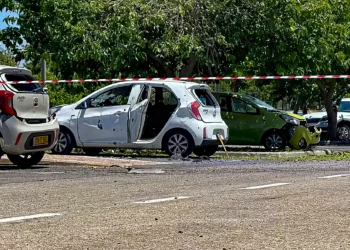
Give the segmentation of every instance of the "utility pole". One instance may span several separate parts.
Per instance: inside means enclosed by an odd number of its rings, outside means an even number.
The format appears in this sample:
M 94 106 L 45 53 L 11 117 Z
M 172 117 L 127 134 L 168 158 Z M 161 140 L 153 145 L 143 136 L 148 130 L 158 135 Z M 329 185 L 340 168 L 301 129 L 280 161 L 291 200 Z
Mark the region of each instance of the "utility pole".
M 41 80 L 47 81 L 46 80 L 46 60 L 42 58 L 41 59 Z

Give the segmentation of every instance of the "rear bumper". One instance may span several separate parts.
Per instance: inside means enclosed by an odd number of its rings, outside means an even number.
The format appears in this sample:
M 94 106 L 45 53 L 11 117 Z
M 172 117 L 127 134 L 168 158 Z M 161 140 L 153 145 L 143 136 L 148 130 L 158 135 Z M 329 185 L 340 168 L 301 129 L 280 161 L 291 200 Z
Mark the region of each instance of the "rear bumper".
M 59 129 L 57 118 L 53 119 L 47 123 L 39 124 L 29 124 L 25 122 L 19 121 L 16 117 L 12 116 L 2 123 L 1 132 L 3 136 L 3 142 L 2 149 L 5 153 L 14 155 L 40 151 L 44 151 L 52 149 L 57 142 L 57 140 Z M 48 144 L 45 145 L 35 146 L 33 144 L 34 137 L 39 136 L 48 136 Z
M 228 127 L 224 122 L 222 123 L 203 123 L 203 128 L 202 126 L 203 134 L 203 140 L 198 144 L 195 145 L 198 146 L 202 146 L 217 145 L 221 145 L 221 143 L 217 136 L 218 135 L 219 135 L 221 139 L 225 144 L 228 140 L 229 132 Z

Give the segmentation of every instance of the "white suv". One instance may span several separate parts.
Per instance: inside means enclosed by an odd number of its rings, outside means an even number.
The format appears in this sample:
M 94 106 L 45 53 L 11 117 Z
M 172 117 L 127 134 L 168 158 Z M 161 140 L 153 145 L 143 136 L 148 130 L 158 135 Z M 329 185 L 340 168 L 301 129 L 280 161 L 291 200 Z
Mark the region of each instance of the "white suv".
M 22 167 L 36 165 L 42 160 L 46 150 L 51 150 L 57 141 L 59 130 L 58 119 L 53 116 L 49 117 L 49 97 L 43 86 L 31 83 L 19 84 L 9 84 L 6 82 L 27 81 L 33 80 L 32 76 L 30 71 L 24 68 L 20 68 L 5 66 L 0 66 L 0 76 L 1 80 L 0 89 L 0 157 L 6 153 L 8 158 L 13 164 Z
M 199 156 L 211 156 L 216 152 L 220 143 L 217 134 L 225 143 L 228 138 L 228 128 L 221 117 L 219 104 L 210 91 L 207 85 L 180 81 L 129 81 L 110 85 L 98 90 L 74 104 L 55 107 L 51 109 L 51 114 L 56 114 L 58 118 L 60 127 L 60 133 L 58 142 L 52 151 L 57 154 L 69 154 L 74 147 L 82 148 L 89 155 L 98 155 L 102 149 L 111 148 L 152 149 L 164 149 L 169 155 L 180 154 L 185 158 L 194 152 Z

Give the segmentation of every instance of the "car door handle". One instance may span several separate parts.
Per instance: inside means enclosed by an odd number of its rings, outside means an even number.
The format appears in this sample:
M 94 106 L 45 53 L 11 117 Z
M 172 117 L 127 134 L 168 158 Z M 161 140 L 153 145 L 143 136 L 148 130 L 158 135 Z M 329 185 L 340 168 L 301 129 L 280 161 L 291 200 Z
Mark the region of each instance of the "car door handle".
M 100 124 L 100 120 L 99 120 L 97 125 L 99 129 L 103 130 L 101 129 L 103 129 L 101 122 Z
M 117 114 L 115 115 L 120 115 L 124 112 L 121 111 L 119 111 L 115 113 Z

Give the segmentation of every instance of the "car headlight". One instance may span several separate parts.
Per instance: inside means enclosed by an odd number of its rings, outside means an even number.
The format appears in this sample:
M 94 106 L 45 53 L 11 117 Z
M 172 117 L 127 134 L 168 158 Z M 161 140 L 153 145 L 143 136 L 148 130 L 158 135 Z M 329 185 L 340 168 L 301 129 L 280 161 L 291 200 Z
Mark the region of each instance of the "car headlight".
M 49 111 L 49 116 L 51 116 L 57 113 L 63 106 L 58 106 L 51 108 Z
M 296 125 L 300 125 L 300 120 L 297 119 L 291 116 L 287 115 L 281 115 L 281 118 L 287 122 L 288 123 Z

